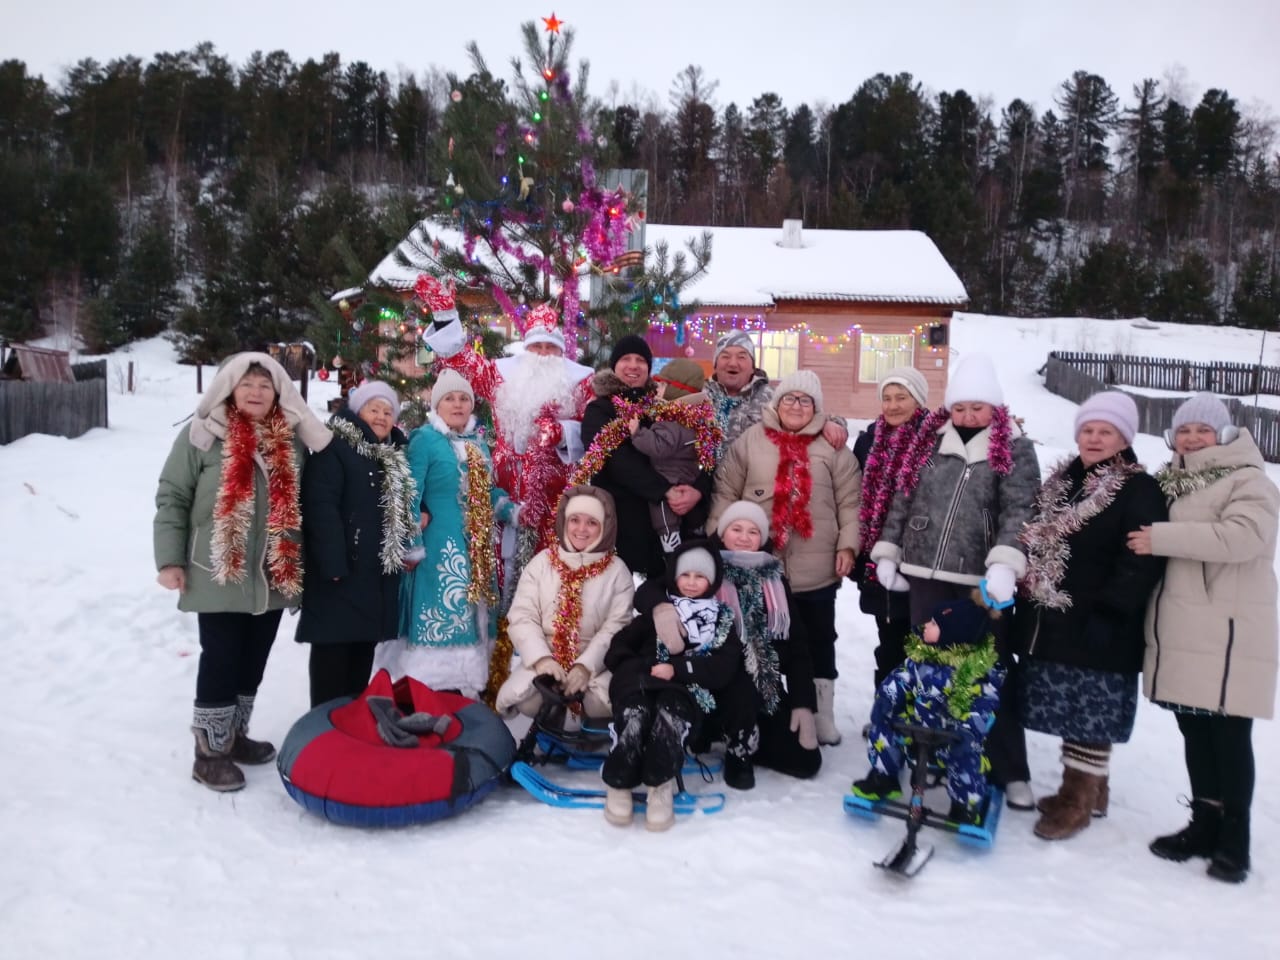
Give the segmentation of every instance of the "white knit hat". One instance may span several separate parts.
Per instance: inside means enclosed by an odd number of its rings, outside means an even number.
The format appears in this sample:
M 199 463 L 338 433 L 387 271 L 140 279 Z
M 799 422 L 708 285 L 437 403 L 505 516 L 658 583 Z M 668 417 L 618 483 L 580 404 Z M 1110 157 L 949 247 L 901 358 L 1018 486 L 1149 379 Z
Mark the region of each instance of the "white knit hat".
M 772 401 L 772 405 L 776 411 L 781 398 L 791 393 L 804 393 L 813 399 L 815 415 L 823 411 L 823 402 L 821 382 L 817 374 L 811 370 L 799 369 L 781 379 L 776 387 Z
M 385 381 L 373 379 L 351 390 L 348 395 L 347 403 L 350 410 L 357 415 L 367 403 L 375 399 L 384 399 L 390 406 L 393 414 L 398 415 L 400 410 L 400 400 L 394 389 Z
M 677 578 L 684 573 L 692 572 L 701 573 L 713 584 L 716 578 L 716 567 L 714 558 L 705 547 L 691 547 L 678 555 L 675 568 Z
M 438 376 L 431 388 L 431 410 L 436 410 L 444 396 L 452 392 L 463 392 L 474 401 L 474 392 L 468 381 L 454 369 L 446 367 Z
M 769 521 L 764 509 L 752 501 L 740 500 L 731 504 L 720 517 L 716 527 L 716 533 L 722 538 L 730 525 L 737 520 L 748 521 L 757 527 L 760 532 L 762 543 L 769 539 Z
M 1127 443 L 1131 444 L 1138 429 L 1139 414 L 1135 401 L 1128 395 L 1119 391 L 1105 391 L 1092 395 L 1080 406 L 1075 419 L 1074 428 L 1077 435 L 1086 423 L 1098 421 L 1108 423 L 1117 429 Z
M 1184 425 L 1196 423 L 1204 424 L 1210 427 L 1217 433 L 1231 424 L 1231 417 L 1228 409 L 1215 393 L 1202 392 L 1194 395 L 1178 407 L 1173 416 L 1172 427 L 1174 431 Z
M 974 353 L 960 360 L 950 374 L 943 404 L 948 408 L 960 402 L 979 402 L 999 406 L 1004 402 L 1002 390 L 991 358 L 988 354 Z
M 605 522 L 605 510 L 602 501 L 596 497 L 580 494 L 570 498 L 566 504 L 564 514 L 566 519 L 574 515 L 584 515 L 594 518 L 603 526 Z
M 898 384 L 908 391 L 919 407 L 926 408 L 928 404 L 928 384 L 923 374 L 914 367 L 898 367 L 890 370 L 881 380 L 878 385 L 878 392 L 882 398 L 884 388 L 891 384 Z

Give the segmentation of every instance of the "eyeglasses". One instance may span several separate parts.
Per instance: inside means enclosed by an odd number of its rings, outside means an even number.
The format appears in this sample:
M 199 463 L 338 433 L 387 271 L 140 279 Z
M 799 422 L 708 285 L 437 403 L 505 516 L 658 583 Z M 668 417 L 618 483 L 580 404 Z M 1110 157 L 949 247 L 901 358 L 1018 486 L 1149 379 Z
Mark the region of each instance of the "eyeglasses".
M 814 406 L 814 401 L 810 396 L 799 394 L 789 394 L 779 399 L 779 406 L 810 408 Z

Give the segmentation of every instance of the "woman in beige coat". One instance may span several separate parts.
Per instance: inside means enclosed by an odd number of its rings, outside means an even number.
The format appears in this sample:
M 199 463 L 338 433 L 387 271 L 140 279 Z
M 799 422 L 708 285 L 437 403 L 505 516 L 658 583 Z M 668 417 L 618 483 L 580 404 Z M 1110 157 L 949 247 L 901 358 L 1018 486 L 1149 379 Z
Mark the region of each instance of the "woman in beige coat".
M 1170 522 L 1153 524 L 1129 535 L 1130 547 L 1135 553 L 1169 557 L 1163 582 L 1154 593 L 1147 615 L 1144 690 L 1152 701 L 1174 711 L 1185 742 L 1185 755 L 1193 798 L 1191 823 L 1180 832 L 1157 838 L 1149 848 L 1163 858 L 1182 862 L 1194 856 L 1211 858 L 1208 875 L 1229 882 L 1243 882 L 1249 869 L 1249 819 L 1254 780 L 1254 761 L 1251 743 L 1252 719 L 1272 717 L 1277 673 L 1277 586 L 1273 568 L 1280 494 L 1264 471 L 1263 457 L 1249 434 L 1230 425 L 1228 410 L 1214 394 L 1194 395 L 1176 411 L 1170 437 L 1175 456 L 1156 477 L 1170 501 Z
M 508 616 L 508 634 L 521 662 L 498 691 L 496 709 L 509 717 L 518 712 L 534 716 L 543 700 L 533 681 L 537 675 L 548 675 L 558 682 L 567 695 L 583 694 L 583 714 L 596 719 L 612 717 L 608 694 L 610 675 L 603 664 L 612 637 L 631 620 L 634 590 L 632 574 L 615 552 L 617 523 L 613 498 L 608 492 L 588 485 L 567 487 L 559 503 L 556 519 L 557 543 L 534 556 L 521 575 Z
M 838 744 L 841 738 L 834 722 L 835 640 L 835 596 L 841 580 L 851 572 L 858 543 L 861 475 L 857 460 L 847 447 L 834 447 L 823 437 L 822 390 L 816 373 L 803 369 L 781 379 L 761 422 L 749 428 L 729 448 L 717 469 L 708 529 L 715 529 L 726 508 L 742 499 L 759 505 L 769 517 L 775 552 L 782 561 L 793 592 L 792 614 L 802 623 L 811 649 L 817 702 L 816 725 L 819 743 Z

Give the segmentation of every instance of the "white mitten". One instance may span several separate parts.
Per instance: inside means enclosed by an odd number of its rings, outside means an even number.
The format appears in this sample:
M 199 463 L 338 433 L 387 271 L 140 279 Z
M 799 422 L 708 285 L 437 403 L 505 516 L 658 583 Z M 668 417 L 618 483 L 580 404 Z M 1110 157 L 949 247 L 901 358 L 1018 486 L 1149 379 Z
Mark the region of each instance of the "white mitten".
M 997 603 L 1005 603 L 1013 599 L 1016 585 L 1016 576 L 1013 569 L 1007 565 L 999 563 L 992 563 L 986 569 L 986 587 L 988 596 Z
M 563 685 L 566 679 L 566 672 L 555 659 L 554 657 L 547 656 L 538 660 L 533 666 L 534 671 L 538 674 L 552 677 L 556 682 Z
M 819 745 L 816 729 L 816 723 L 813 711 L 806 708 L 798 707 L 791 711 L 790 726 L 791 731 L 797 733 L 800 746 L 808 751 L 818 749 Z
M 652 613 L 657 638 L 664 644 L 671 655 L 680 654 L 685 648 L 685 635 L 678 615 L 673 604 L 669 603 L 662 603 L 654 607 Z
M 888 590 L 895 592 L 908 592 L 909 584 L 905 577 L 898 572 L 898 566 L 896 562 L 887 559 L 876 562 L 876 579 Z

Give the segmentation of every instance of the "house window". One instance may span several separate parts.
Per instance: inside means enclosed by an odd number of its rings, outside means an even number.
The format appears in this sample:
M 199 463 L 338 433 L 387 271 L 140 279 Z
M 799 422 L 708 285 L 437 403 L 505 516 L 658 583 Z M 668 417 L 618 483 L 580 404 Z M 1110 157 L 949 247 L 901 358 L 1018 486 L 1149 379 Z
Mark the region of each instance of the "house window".
M 894 367 L 909 367 L 914 365 L 914 334 L 863 334 L 861 338 L 861 348 L 859 380 L 864 383 L 878 383 Z
M 797 370 L 799 354 L 799 334 L 793 331 L 777 330 L 764 330 L 752 333 L 757 347 L 758 366 L 762 369 L 774 380 L 780 379 Z

